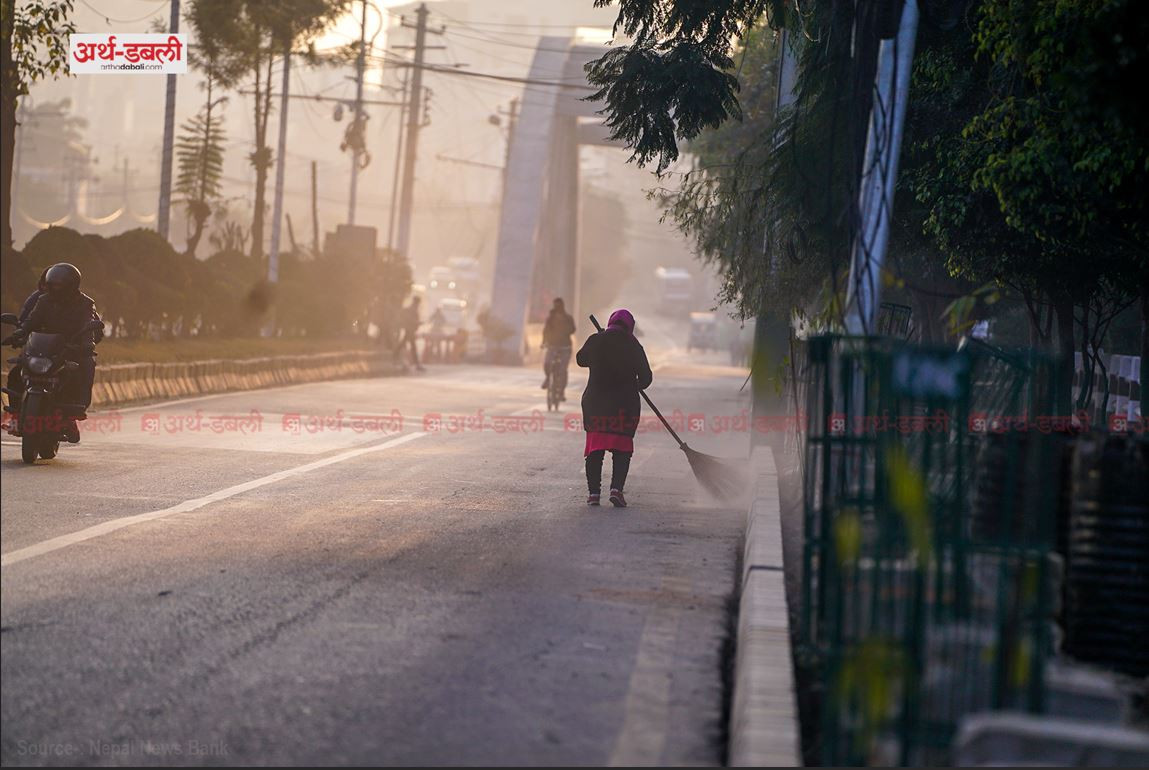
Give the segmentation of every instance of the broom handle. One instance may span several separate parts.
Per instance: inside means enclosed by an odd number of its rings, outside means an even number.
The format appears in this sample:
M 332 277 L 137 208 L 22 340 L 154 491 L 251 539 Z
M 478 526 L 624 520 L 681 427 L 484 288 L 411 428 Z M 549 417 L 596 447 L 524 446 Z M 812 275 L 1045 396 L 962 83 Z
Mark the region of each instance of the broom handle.
M 647 404 L 659 419 L 681 448 L 686 446 L 685 444 L 674 430 L 669 423 L 649 397 L 644 390 L 639 390 L 640 394 Z M 598 332 L 602 332 L 603 329 L 593 314 L 589 317 Z

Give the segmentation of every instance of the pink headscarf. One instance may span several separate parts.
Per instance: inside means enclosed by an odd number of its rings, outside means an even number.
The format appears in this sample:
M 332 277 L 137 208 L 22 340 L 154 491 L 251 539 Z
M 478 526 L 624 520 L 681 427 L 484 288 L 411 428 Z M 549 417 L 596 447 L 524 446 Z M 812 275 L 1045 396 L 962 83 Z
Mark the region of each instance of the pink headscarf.
M 611 314 L 608 321 L 608 327 L 618 327 L 632 334 L 635 327 L 635 320 L 632 314 L 626 309 L 618 309 Z

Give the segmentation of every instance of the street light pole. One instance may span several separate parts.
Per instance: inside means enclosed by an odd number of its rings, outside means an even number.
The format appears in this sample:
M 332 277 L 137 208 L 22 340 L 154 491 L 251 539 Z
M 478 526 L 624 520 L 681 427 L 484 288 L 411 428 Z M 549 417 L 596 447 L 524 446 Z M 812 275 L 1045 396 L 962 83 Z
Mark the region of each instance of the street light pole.
M 402 162 L 405 137 L 405 119 L 407 107 L 407 97 L 409 82 L 408 72 L 404 70 L 402 82 L 402 92 L 400 112 L 390 202 L 388 237 L 388 249 L 393 251 L 395 244 L 395 234 L 396 218 L 398 207 L 398 197 L 399 183 L 402 172 Z
M 360 136 L 364 136 L 362 121 L 363 117 L 363 93 L 366 46 L 367 0 L 363 0 L 363 4 L 361 20 L 361 34 L 357 62 L 356 95 L 354 113 L 352 121 L 352 131 L 359 131 Z M 361 150 L 357 146 L 352 148 L 351 159 L 352 166 L 351 173 L 348 219 L 348 224 L 355 225 L 358 180 Z
M 174 129 L 176 98 L 176 74 L 167 74 L 161 171 L 157 224 L 157 231 L 165 239 L 169 239 L 174 135 Z M 171 11 L 169 32 L 174 34 L 179 32 L 180 0 L 171 0 Z
M 291 63 L 290 41 L 284 55 L 278 140 L 276 173 L 272 221 L 272 228 L 267 280 L 272 284 L 277 283 L 279 275 L 279 261 L 285 175 L 289 96 L 289 87 Z

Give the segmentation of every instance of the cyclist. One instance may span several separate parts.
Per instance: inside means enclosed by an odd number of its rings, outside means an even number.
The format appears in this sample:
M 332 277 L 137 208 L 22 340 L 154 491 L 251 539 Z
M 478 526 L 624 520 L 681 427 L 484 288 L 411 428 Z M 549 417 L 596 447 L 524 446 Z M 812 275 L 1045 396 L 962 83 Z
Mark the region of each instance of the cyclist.
M 565 310 L 564 301 L 560 298 L 556 298 L 544 326 L 542 344 L 548 350 L 544 359 L 544 379 L 542 389 L 547 390 L 550 386 L 551 376 L 557 377 L 556 384 L 559 389 L 559 401 L 565 401 L 565 388 L 567 380 L 567 372 L 572 353 L 572 336 L 576 331 L 575 321 Z

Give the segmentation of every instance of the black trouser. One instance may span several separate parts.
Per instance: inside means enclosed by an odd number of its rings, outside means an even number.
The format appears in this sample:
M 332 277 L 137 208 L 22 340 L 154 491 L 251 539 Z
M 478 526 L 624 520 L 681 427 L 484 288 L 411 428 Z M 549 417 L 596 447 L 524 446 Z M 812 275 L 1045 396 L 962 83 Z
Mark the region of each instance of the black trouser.
M 601 494 L 601 481 L 605 450 L 596 450 L 588 454 L 585 459 L 588 488 L 590 494 Z M 611 489 L 622 491 L 626 480 L 633 452 L 625 452 L 617 450 L 610 450 L 612 454 L 612 472 Z
M 22 397 L 24 390 L 24 383 L 22 373 L 22 367 L 18 364 L 12 366 L 8 373 L 6 386 L 9 392 L 9 404 L 14 412 L 19 412 L 22 402 Z
M 80 404 L 86 408 L 91 405 L 95 371 L 95 362 L 93 358 L 87 357 L 81 357 L 76 360 L 80 367 L 72 375 L 64 381 L 64 386 L 61 400 L 65 403 Z
M 405 350 L 409 350 L 413 365 L 417 368 L 421 366 L 416 345 L 416 336 L 417 332 L 408 330 L 404 330 L 398 348 L 400 357 Z

